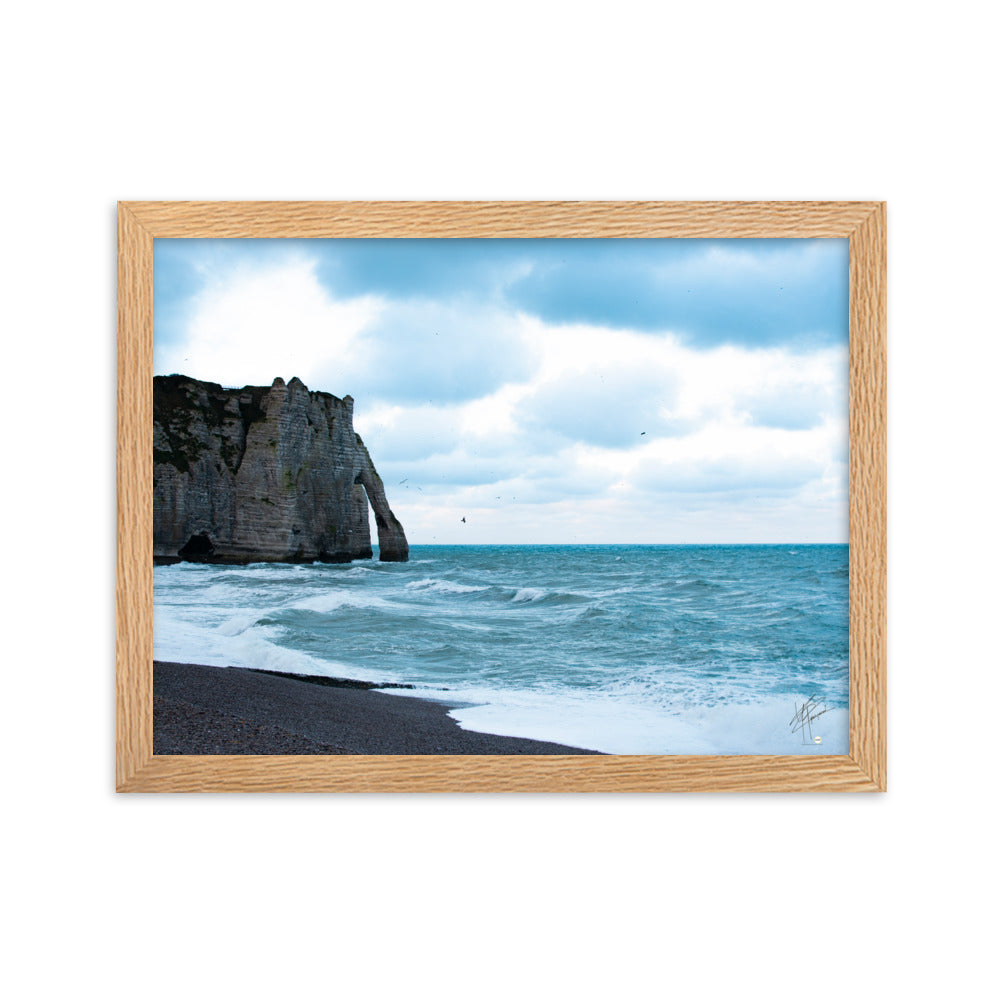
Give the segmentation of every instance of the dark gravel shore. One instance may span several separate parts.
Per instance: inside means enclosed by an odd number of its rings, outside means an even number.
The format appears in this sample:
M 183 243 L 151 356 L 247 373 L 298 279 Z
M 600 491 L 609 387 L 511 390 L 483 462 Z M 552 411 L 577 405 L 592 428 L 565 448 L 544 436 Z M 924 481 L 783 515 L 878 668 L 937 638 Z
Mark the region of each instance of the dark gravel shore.
M 233 667 L 223 668 L 186 664 L 154 662 L 154 754 L 483 754 L 488 755 L 587 754 L 591 751 L 539 741 L 472 732 L 461 729 L 447 714 L 449 705 L 383 693 L 364 682 L 267 673 Z

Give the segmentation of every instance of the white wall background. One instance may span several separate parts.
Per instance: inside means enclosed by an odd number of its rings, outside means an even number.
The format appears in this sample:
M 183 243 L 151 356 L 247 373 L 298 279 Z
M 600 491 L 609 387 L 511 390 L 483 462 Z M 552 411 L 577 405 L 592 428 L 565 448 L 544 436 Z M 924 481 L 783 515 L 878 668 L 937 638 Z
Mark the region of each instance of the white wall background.
M 15 997 L 532 996 L 804 997 L 973 995 L 989 984 L 997 883 L 994 849 L 997 545 L 995 64 L 987 4 L 956 1 L 942 18 L 891 3 L 539 4 L 228 4 L 179 1 L 166 6 L 117 3 L 20 5 L 6 12 L 3 46 L 4 229 L 2 242 L 5 457 L 4 857 L 4 980 Z M 114 309 L 115 199 L 182 198 L 876 198 L 890 201 L 890 791 L 884 796 L 367 797 L 117 796 L 113 793 Z

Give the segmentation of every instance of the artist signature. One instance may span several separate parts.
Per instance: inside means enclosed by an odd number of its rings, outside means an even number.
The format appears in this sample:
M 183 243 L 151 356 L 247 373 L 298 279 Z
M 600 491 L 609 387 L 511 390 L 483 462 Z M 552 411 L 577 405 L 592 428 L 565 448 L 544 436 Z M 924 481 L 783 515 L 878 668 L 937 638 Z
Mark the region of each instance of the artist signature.
M 802 744 L 814 743 L 818 744 L 822 742 L 822 738 L 818 736 L 813 736 L 811 725 L 813 721 L 828 711 L 826 707 L 816 701 L 813 696 L 808 701 L 800 705 L 796 702 L 795 713 L 789 724 L 793 732 L 802 732 Z

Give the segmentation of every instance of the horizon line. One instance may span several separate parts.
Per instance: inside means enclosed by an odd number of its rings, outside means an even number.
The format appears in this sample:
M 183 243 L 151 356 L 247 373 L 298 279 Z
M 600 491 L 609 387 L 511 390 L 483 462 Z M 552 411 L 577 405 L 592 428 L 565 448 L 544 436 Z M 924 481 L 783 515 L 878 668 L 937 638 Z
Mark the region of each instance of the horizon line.
M 725 542 L 715 541 L 689 542 L 620 542 L 614 543 L 596 542 L 440 542 L 435 541 L 429 542 L 409 542 L 410 547 L 435 545 L 456 547 L 469 546 L 546 547 L 610 547 L 633 546 L 657 547 L 710 546 L 816 546 L 849 546 L 849 541 L 800 542 L 794 541 L 756 541 L 752 542 L 740 541 Z M 377 549 L 379 544 L 372 542 L 373 549 Z

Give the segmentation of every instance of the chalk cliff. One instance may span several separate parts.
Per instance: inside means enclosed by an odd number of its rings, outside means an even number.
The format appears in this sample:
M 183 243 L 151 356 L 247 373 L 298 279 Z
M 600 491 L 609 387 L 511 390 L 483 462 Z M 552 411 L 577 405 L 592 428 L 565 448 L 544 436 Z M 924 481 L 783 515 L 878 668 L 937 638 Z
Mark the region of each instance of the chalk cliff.
M 403 528 L 389 507 L 383 484 L 361 439 L 353 429 L 353 399 L 310 390 L 296 377 L 286 384 L 278 377 L 270 387 L 250 386 L 234 390 L 180 375 L 154 377 L 154 560 L 161 563 L 183 560 L 228 563 L 259 561 L 295 562 L 306 561 L 344 562 L 372 557 L 368 504 L 374 509 L 381 561 L 407 561 L 408 547 Z

